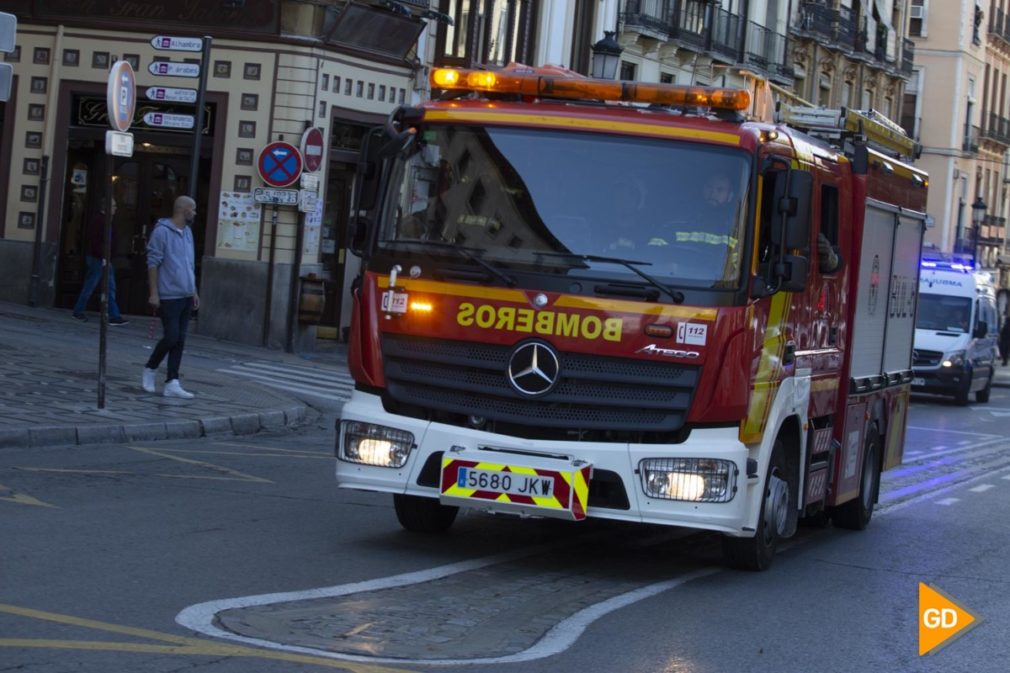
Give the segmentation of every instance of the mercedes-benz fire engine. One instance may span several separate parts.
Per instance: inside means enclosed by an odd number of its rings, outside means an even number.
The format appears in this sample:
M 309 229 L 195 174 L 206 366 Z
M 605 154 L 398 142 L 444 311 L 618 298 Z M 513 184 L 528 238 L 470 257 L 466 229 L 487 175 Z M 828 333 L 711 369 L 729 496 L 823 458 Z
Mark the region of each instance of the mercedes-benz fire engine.
M 398 521 L 409 530 L 442 531 L 452 524 L 460 507 L 578 520 L 590 517 L 703 529 L 724 533 L 724 556 L 735 567 L 762 569 L 770 564 L 777 542 L 794 534 L 799 517 L 830 516 L 838 527 L 865 528 L 877 499 L 881 471 L 901 463 L 911 382 L 911 353 L 928 178 L 905 161 L 915 147 L 896 126 L 872 112 L 787 107 L 784 124 L 747 121 L 748 90 L 593 80 L 556 68 L 511 67 L 496 71 L 435 69 L 431 76 L 437 98 L 419 107 L 402 107 L 364 140 L 356 188 L 354 250 L 364 261 L 354 292 L 348 363 L 356 385 L 338 420 L 336 478 L 341 488 L 392 493 Z

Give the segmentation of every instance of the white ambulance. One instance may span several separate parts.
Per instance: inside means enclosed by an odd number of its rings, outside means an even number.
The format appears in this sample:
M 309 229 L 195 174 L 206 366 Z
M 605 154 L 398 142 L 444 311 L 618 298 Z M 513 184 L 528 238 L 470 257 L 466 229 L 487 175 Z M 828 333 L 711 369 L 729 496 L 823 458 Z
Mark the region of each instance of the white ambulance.
M 920 278 L 913 356 L 913 392 L 953 396 L 958 404 L 967 404 L 971 393 L 975 394 L 976 402 L 988 403 L 998 356 L 998 324 L 995 289 L 990 273 L 974 272 L 970 265 L 943 259 L 937 260 L 923 260 Z

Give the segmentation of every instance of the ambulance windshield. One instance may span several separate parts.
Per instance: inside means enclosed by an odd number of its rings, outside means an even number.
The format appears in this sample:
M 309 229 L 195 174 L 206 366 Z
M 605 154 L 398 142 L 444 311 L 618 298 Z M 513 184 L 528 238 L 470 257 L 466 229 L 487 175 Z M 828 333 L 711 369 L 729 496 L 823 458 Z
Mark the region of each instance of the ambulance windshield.
M 960 296 L 920 293 L 917 306 L 916 328 L 926 330 L 942 332 L 968 333 L 969 329 L 972 304 L 971 298 Z
M 379 244 L 394 249 L 399 241 L 437 241 L 481 250 L 483 261 L 509 266 L 557 269 L 565 266 L 563 253 L 637 260 L 652 275 L 678 285 L 730 289 L 740 286 L 750 167 L 746 154 L 707 145 L 637 137 L 519 128 L 432 125 L 419 129 L 416 143 L 394 168 Z M 627 268 L 591 264 L 593 273 L 633 275 Z

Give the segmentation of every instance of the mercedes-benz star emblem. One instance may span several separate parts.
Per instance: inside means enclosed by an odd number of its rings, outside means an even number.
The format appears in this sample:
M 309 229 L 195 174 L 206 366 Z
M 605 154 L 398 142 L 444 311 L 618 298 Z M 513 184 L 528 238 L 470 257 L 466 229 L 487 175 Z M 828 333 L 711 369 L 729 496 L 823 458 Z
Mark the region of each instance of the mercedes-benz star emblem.
M 510 383 L 516 391 L 527 396 L 539 396 L 547 393 L 554 387 L 558 379 L 560 367 L 558 356 L 552 347 L 545 343 L 537 341 L 528 341 L 516 347 L 509 359 L 507 374 Z

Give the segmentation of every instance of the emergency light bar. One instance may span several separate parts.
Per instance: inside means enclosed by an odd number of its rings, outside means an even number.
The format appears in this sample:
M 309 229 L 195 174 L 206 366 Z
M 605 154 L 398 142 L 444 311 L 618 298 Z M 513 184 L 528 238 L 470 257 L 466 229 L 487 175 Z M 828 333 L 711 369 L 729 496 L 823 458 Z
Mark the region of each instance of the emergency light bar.
M 681 107 L 702 107 L 738 111 L 748 109 L 751 100 L 750 93 L 743 89 L 708 87 L 606 80 L 559 75 L 541 75 L 532 70 L 525 72 L 507 69 L 495 71 L 448 68 L 432 69 L 430 80 L 433 88 L 447 90 L 460 90 L 518 94 L 528 96 L 586 100 L 618 101 Z

